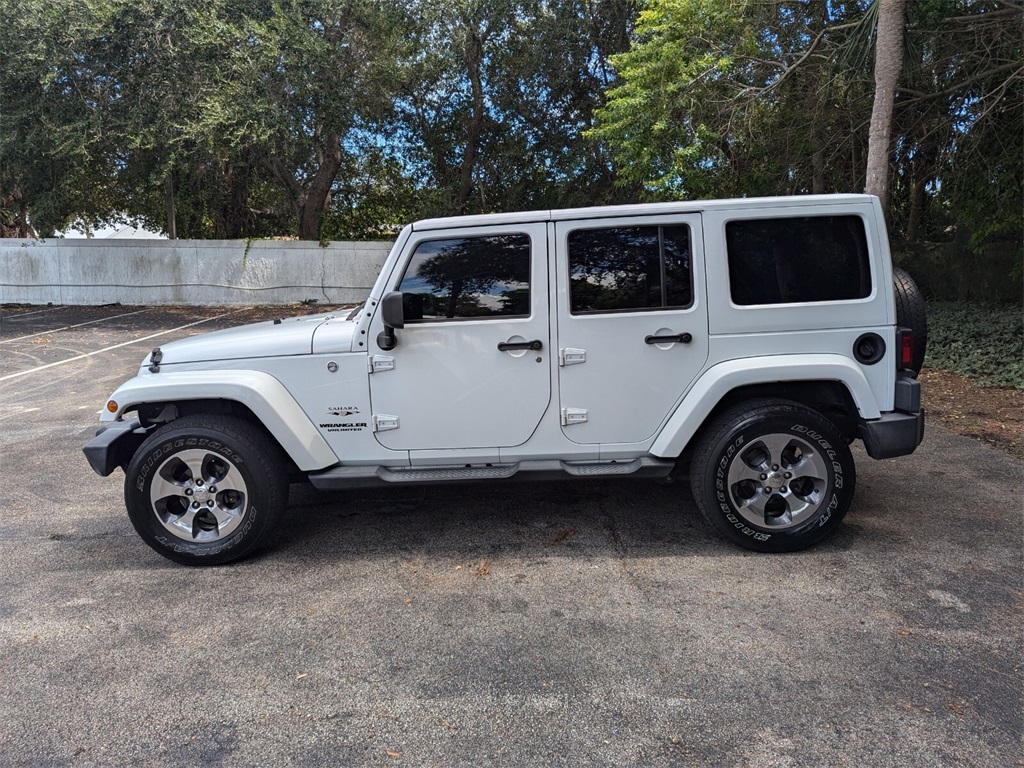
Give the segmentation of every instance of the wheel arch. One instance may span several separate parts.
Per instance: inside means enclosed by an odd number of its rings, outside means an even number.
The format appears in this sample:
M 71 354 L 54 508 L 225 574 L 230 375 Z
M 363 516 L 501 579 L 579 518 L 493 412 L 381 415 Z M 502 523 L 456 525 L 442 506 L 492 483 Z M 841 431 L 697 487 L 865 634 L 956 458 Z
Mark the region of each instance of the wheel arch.
M 143 426 L 172 421 L 182 416 L 206 413 L 232 415 L 258 426 L 272 438 L 300 471 L 306 472 L 331 466 L 338 462 L 337 457 L 312 422 L 285 387 L 274 376 L 258 371 L 203 371 L 199 372 L 163 372 L 150 376 L 140 376 L 127 382 L 109 397 L 117 406 L 114 411 L 105 410 L 100 421 L 118 421 L 127 413 L 136 412 Z
M 735 360 L 713 366 L 700 376 L 666 424 L 652 446 L 651 453 L 662 458 L 678 457 L 704 426 L 715 418 L 718 413 L 742 401 L 754 399 L 779 399 L 799 403 L 820 412 L 831 421 L 848 440 L 857 437 L 858 418 L 877 419 L 881 415 L 869 384 L 861 370 L 850 359 L 837 355 L 817 355 L 779 356 Z

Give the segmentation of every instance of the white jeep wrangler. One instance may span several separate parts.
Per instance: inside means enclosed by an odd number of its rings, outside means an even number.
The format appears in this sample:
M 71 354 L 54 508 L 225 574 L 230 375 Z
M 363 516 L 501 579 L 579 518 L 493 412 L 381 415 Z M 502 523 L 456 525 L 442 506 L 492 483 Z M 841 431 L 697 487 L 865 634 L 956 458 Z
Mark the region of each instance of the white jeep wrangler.
M 840 525 L 854 494 L 855 468 L 848 444 L 860 438 L 876 460 L 911 453 L 922 440 L 924 423 L 916 374 L 924 353 L 924 303 L 906 274 L 894 273 L 880 204 L 866 194 L 688 202 L 473 216 L 416 222 L 402 230 L 365 304 L 351 311 L 262 323 L 166 344 L 146 357 L 138 375 L 114 391 L 100 418 L 109 424 L 83 450 L 100 476 L 124 468 L 127 512 L 145 542 L 170 559 L 189 564 L 224 564 L 256 549 L 285 511 L 289 482 L 306 481 L 322 489 L 391 484 L 626 476 L 667 478 L 679 467 L 688 472 L 697 505 L 713 526 L 742 547 L 769 552 L 793 551 L 823 540 Z

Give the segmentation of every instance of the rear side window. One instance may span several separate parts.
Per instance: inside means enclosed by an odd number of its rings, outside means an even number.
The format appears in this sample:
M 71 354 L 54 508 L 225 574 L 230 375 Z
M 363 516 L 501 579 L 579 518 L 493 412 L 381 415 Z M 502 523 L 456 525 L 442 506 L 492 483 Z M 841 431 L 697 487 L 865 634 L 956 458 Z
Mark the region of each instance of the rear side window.
M 864 222 L 858 216 L 816 216 L 808 217 L 736 220 L 726 223 L 726 237 L 732 302 L 738 305 L 755 305 L 836 301 L 866 298 L 871 292 L 870 268 Z
M 418 244 L 399 287 L 403 294 L 404 312 L 406 321 L 431 321 L 451 319 L 477 319 L 495 317 L 524 317 L 530 315 L 530 240 L 527 234 L 507 234 L 425 241 Z
M 570 307 L 573 314 L 632 311 L 688 307 L 692 304 L 690 231 L 687 225 L 668 226 L 640 226 L 574 230 L 568 236 Z

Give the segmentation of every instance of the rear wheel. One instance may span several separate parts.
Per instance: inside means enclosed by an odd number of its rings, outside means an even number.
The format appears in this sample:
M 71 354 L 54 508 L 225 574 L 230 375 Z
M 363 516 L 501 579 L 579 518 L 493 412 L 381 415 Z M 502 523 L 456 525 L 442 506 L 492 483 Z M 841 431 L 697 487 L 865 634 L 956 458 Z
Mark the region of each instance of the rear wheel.
M 156 431 L 138 448 L 126 472 L 125 497 L 129 517 L 138 533 L 149 546 L 169 559 L 192 565 L 218 565 L 238 559 L 256 550 L 276 523 L 287 503 L 287 480 L 281 451 L 262 430 L 243 420 L 228 416 L 201 415 L 184 417 Z
M 692 462 L 691 482 L 694 499 L 705 518 L 729 539 L 743 547 L 762 552 L 787 552 L 809 547 L 830 535 L 840 524 L 851 503 L 855 484 L 855 465 L 845 440 L 834 426 L 819 413 L 794 402 L 775 400 L 750 401 L 723 412 L 699 439 Z

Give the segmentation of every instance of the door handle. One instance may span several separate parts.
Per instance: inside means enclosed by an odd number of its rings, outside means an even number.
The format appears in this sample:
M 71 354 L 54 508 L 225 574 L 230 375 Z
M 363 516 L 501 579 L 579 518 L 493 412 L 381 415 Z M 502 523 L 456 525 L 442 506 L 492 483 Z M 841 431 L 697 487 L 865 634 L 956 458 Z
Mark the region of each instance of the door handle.
M 500 351 L 523 350 L 541 350 L 543 346 L 542 340 L 536 339 L 531 341 L 515 342 L 499 342 L 496 348 Z
M 672 335 L 647 335 L 644 340 L 647 345 L 663 343 L 676 343 L 689 344 L 692 340 L 692 334 L 685 332 Z

